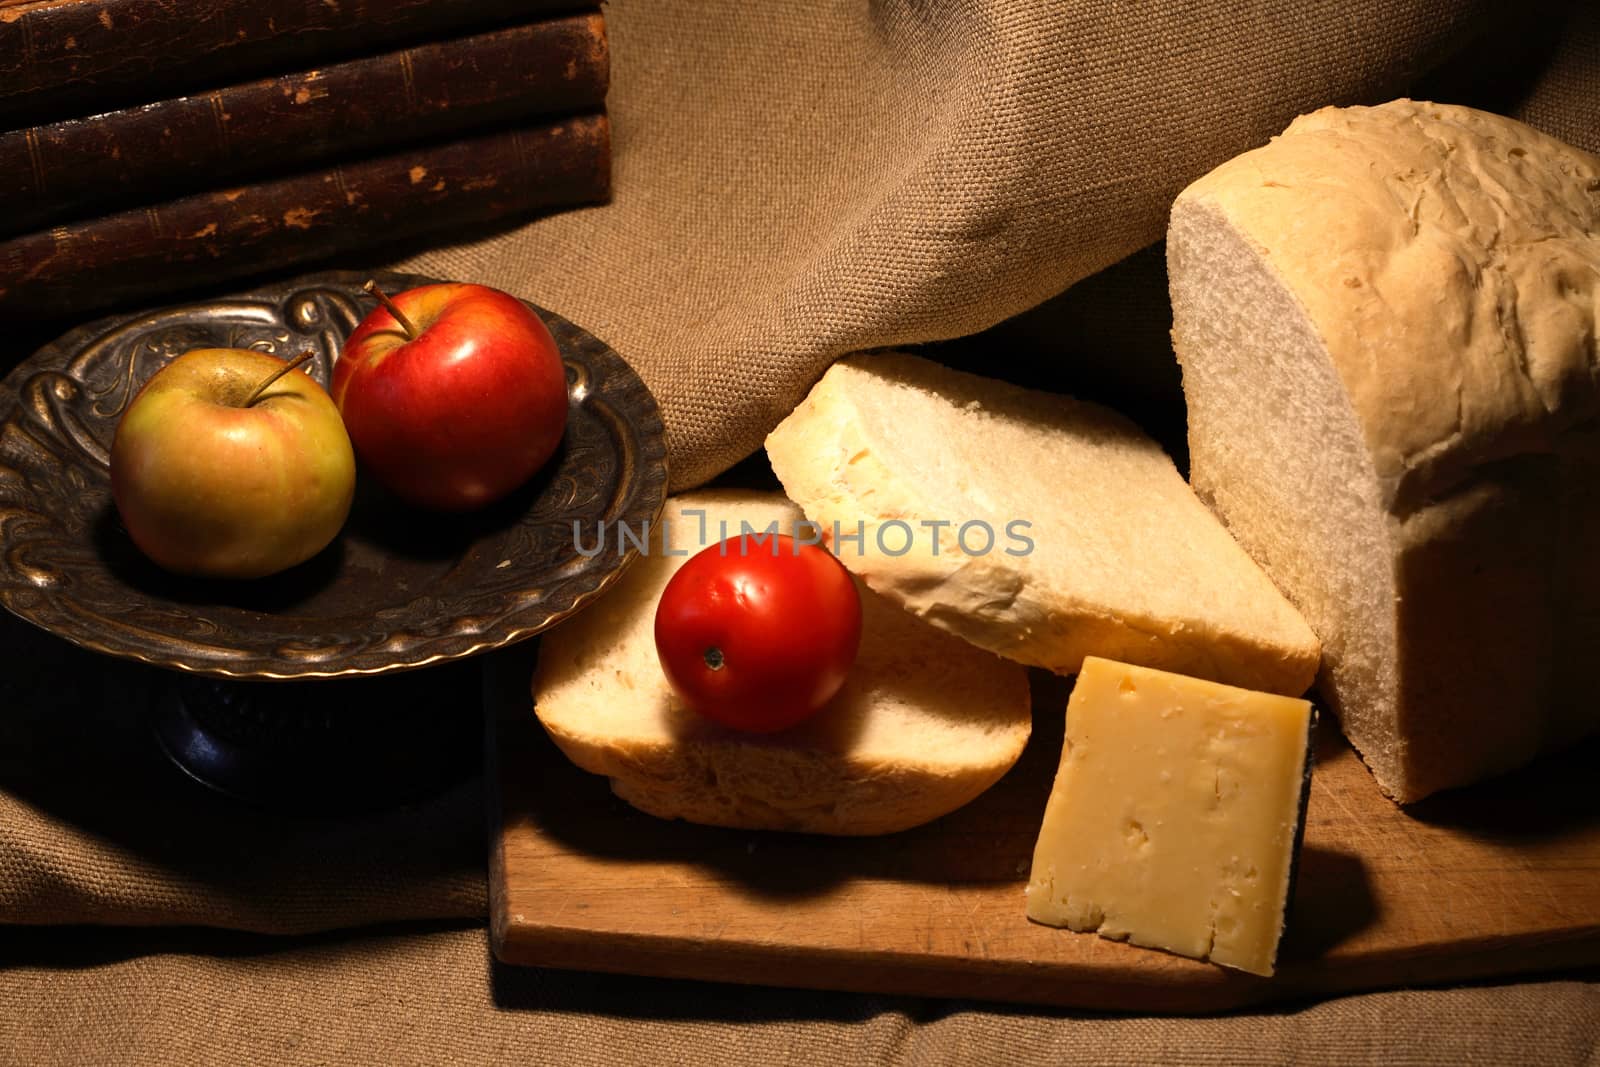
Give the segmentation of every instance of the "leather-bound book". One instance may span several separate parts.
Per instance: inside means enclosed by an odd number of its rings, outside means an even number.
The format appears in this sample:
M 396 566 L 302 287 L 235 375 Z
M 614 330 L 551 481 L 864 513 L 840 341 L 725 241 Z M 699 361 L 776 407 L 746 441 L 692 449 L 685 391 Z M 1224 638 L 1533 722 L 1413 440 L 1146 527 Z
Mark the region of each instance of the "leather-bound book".
M 327 62 L 555 14 L 599 7 L 588 0 L 269 0 L 0 0 L 0 129 L 28 126 L 180 95 L 288 70 L 303 70 Z
M 540 116 L 603 111 L 608 79 L 608 54 L 602 16 L 590 13 L 549 19 L 434 42 L 95 115 L 0 133 L 0 237 L 234 182 L 300 169 L 315 161 L 368 157 L 394 145 L 466 133 Z
M 142 209 L 133 209 L 0 241 L 0 320 L 76 315 L 94 306 L 156 295 L 430 233 L 457 232 L 464 226 L 605 200 L 610 190 L 609 121 L 602 115 L 582 115 L 403 149 L 389 154 L 231 188 L 197 194 Z

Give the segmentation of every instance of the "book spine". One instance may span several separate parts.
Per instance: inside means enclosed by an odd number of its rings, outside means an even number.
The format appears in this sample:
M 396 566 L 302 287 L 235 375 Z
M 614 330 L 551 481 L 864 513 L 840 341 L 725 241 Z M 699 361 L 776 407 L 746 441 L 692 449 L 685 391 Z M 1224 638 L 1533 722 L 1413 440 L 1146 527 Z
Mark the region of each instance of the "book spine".
M 0 318 L 38 319 L 278 269 L 296 263 L 462 227 L 608 199 L 610 191 L 610 127 L 604 115 L 586 115 L 454 141 L 233 189 L 211 192 L 0 242 Z
M 349 56 L 365 54 L 423 40 L 527 20 L 539 14 L 598 8 L 593 0 L 209 0 L 179 4 L 169 0 L 0 0 L 0 129 L 32 125 L 148 101 Z
M 297 169 L 320 159 L 365 155 L 403 141 L 418 141 L 543 114 L 602 111 L 608 82 L 607 44 L 601 15 L 589 14 L 541 21 L 224 88 L 111 113 L 0 134 L 0 235 L 22 232 L 62 220 L 100 213 L 107 207 L 163 199 L 259 174 Z

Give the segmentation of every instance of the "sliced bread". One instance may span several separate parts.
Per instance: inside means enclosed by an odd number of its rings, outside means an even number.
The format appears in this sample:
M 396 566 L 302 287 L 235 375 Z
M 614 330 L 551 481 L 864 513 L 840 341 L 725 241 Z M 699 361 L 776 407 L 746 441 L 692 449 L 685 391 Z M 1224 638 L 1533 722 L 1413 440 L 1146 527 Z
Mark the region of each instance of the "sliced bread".
M 853 357 L 832 365 L 801 405 L 766 439 L 769 458 L 788 495 L 835 541 L 839 558 L 880 594 L 941 628 L 1010 659 L 1065 674 L 1075 673 L 1088 654 L 1259 690 L 1298 696 L 1311 684 L 1318 663 L 1319 645 L 1308 625 L 1199 501 L 1160 447 L 1125 418 L 1105 408 L 948 369 L 919 357 L 890 353 Z
M 1183 367 L 1194 487 L 1306 615 L 1324 643 L 1321 689 L 1383 788 L 1402 803 L 1503 771 L 1600 724 L 1588 668 L 1600 652 L 1600 557 L 1593 552 L 1600 521 L 1600 387 L 1595 313 L 1600 289 L 1600 160 L 1508 119 L 1458 107 L 1402 100 L 1376 107 L 1330 108 L 1300 118 L 1271 143 L 1224 164 L 1186 189 L 1173 205 L 1167 245 L 1176 352 Z
M 534 682 L 535 713 L 552 739 L 578 767 L 608 777 L 617 796 L 649 814 L 720 826 L 856 835 L 889 833 L 930 821 L 972 800 L 1005 774 L 1020 756 L 1032 728 L 1026 671 L 936 630 L 862 588 L 863 630 L 859 655 L 844 687 L 814 718 L 776 735 L 753 735 L 721 727 L 687 708 L 670 689 L 659 665 L 652 632 L 656 605 L 673 572 L 700 547 L 740 533 L 742 522 L 759 531 L 774 522 L 787 534 L 803 519 L 798 509 L 777 494 L 727 491 L 690 493 L 670 499 L 650 536 L 650 548 L 595 605 L 543 637 Z

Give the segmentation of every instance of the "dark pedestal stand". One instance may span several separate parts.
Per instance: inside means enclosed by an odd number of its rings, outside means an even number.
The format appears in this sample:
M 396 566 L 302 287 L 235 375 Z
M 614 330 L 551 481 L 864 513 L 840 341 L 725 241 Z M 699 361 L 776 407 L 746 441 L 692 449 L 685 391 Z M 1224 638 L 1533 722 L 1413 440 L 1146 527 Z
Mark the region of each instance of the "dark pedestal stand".
M 165 672 L 154 677 L 150 705 L 155 733 L 167 757 L 194 780 L 239 800 L 281 811 L 320 814 L 382 809 L 436 792 L 481 770 L 483 746 L 483 670 L 480 657 L 397 674 L 312 681 L 258 682 L 229 680 Z

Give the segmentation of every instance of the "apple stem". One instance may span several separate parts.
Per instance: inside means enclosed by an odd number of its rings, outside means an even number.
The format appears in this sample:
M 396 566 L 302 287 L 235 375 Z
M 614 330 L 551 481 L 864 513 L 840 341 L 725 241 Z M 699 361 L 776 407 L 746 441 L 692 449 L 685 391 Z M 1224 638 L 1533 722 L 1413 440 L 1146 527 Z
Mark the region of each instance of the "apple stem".
M 388 295 L 379 288 L 374 280 L 369 279 L 363 286 L 363 291 L 375 297 L 380 303 L 396 320 L 404 330 L 409 340 L 415 340 L 419 335 L 414 325 L 391 299 Z
M 306 350 L 282 367 L 278 369 L 256 387 L 243 406 L 251 408 L 267 389 L 287 374 L 313 358 L 314 354 L 313 350 Z

